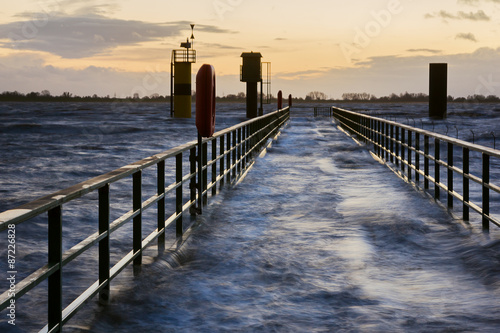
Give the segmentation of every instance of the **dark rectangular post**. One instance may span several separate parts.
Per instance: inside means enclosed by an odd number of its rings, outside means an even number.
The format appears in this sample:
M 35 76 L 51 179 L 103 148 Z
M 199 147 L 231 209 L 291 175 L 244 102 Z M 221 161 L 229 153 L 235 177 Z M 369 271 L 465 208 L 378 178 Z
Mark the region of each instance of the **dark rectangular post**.
M 58 206 L 48 211 L 48 267 L 57 266 L 57 270 L 48 277 L 48 325 L 49 331 L 53 328 L 62 323 L 62 206 Z M 60 325 L 58 331 L 62 331 L 62 327 Z
M 434 165 L 435 169 L 435 197 L 438 201 L 440 198 L 440 186 L 439 188 L 440 180 L 440 163 L 439 165 L 440 157 L 440 141 L 439 139 L 435 139 L 435 161 Z
M 183 186 L 181 185 L 183 177 L 182 164 L 182 160 L 183 156 L 182 153 L 176 154 L 176 183 L 178 186 L 176 189 L 176 213 L 177 217 L 176 224 L 176 237 L 181 237 L 183 233 L 183 211 L 182 213 L 183 207 Z
M 108 302 L 109 299 L 110 289 L 109 279 L 110 275 L 109 268 L 110 270 L 110 237 L 109 233 L 110 213 L 110 203 L 109 192 L 110 186 L 107 184 L 98 190 L 99 195 L 99 224 L 98 228 L 99 234 L 106 233 L 106 236 L 99 241 L 98 249 L 99 253 L 99 284 L 101 285 L 106 282 L 107 282 L 106 286 L 99 292 L 99 301 L 104 304 Z
M 448 208 L 453 208 L 453 196 L 452 194 L 454 190 L 453 177 L 453 173 L 454 159 L 453 150 L 454 148 L 452 143 L 448 141 L 448 158 L 447 156 L 448 162 L 448 167 L 447 171 L 448 179 L 448 191 L 447 202 Z
M 442 119 L 446 118 L 447 114 L 447 87 L 448 65 L 445 63 L 430 63 L 429 88 L 429 117 L 432 118 Z
M 488 219 L 490 212 L 490 201 L 489 203 L 490 197 L 489 189 L 490 175 L 490 157 L 487 153 L 483 153 L 483 158 L 482 187 L 482 199 L 483 203 L 482 212 L 482 226 L 484 231 L 489 231 L 489 219 Z
M 247 82 L 246 87 L 246 114 L 248 119 L 254 118 L 258 116 L 258 105 L 257 94 L 258 96 L 257 89 L 257 82 Z
M 135 212 L 139 211 L 137 215 L 133 219 L 133 250 L 134 254 L 141 250 L 142 246 L 142 169 L 133 174 L 133 211 Z M 133 265 L 138 266 L 142 264 L 142 252 L 137 255 L 133 262 Z
M 463 219 L 466 221 L 470 220 L 469 219 L 469 208 L 468 204 L 470 199 L 469 184 L 469 149 L 464 147 L 463 150 Z
M 426 135 L 424 135 L 424 176 L 425 174 L 424 181 L 424 189 L 429 189 L 429 178 L 428 180 L 429 174 L 429 151 L 430 153 L 429 137 Z
M 158 196 L 165 194 L 165 161 L 163 160 L 157 163 L 157 192 Z M 157 226 L 158 232 L 165 228 L 165 197 L 164 197 L 158 201 L 158 205 Z M 165 241 L 165 232 L 158 236 L 158 244 L 159 248 L 163 249 Z

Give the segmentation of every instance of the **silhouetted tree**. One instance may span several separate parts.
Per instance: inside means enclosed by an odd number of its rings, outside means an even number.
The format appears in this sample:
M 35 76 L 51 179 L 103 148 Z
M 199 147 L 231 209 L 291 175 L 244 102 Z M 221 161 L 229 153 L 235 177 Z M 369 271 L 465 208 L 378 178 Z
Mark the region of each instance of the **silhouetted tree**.
M 317 91 L 312 91 L 306 95 L 306 100 L 325 100 L 327 99 L 327 95 L 325 93 Z

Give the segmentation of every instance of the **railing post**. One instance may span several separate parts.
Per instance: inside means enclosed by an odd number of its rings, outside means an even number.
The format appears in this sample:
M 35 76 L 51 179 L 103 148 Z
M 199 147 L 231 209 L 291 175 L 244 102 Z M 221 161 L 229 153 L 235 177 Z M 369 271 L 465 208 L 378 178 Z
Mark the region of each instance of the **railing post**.
M 165 160 L 161 160 L 157 165 L 157 192 L 158 196 L 165 194 Z M 158 231 L 164 229 L 165 225 L 165 197 L 164 197 L 158 201 L 158 205 L 157 226 Z M 159 249 L 163 250 L 165 241 L 165 232 L 158 236 L 158 243 Z
M 219 167 L 220 171 L 220 178 L 221 176 L 220 183 L 220 187 L 224 186 L 224 182 L 225 162 L 225 154 L 224 156 L 225 150 L 225 136 L 223 135 L 222 134 L 219 138 L 219 152 L 221 157 L 219 161 L 220 165 Z
M 226 179 L 227 183 L 229 184 L 231 180 L 231 132 L 228 132 L 226 135 L 226 145 L 227 149 L 226 160 L 226 168 L 227 172 Z
M 482 199 L 483 203 L 482 212 L 482 226 L 484 231 L 489 231 L 489 221 L 488 217 L 490 213 L 490 205 L 489 201 L 490 197 L 489 189 L 490 175 L 490 156 L 486 153 L 482 153 L 482 165 L 483 163 L 482 170 L 483 168 L 482 177 Z
M 439 165 L 440 157 L 440 141 L 439 139 L 435 139 L 435 161 L 434 165 L 435 169 L 435 197 L 438 201 L 440 198 L 440 186 L 439 188 L 440 180 L 440 163 Z
M 241 129 L 243 130 L 242 134 L 243 146 L 242 156 L 244 156 L 243 159 L 242 164 L 243 162 L 243 169 L 246 170 L 247 166 L 247 158 L 246 154 L 248 150 L 248 143 L 247 139 L 248 135 L 248 126 L 246 125 Z
M 381 145 L 380 150 L 381 148 L 381 152 L 380 156 L 382 160 L 385 160 L 386 152 L 385 150 L 386 142 L 385 123 L 384 123 L 380 121 L 380 129 L 381 141 Z
M 408 172 L 408 179 L 411 180 L 412 178 L 412 167 L 411 169 L 412 163 L 412 149 L 411 151 L 412 145 L 412 131 L 410 130 L 408 130 L 408 168 L 407 166 Z
M 453 175 L 454 157 L 453 150 L 454 148 L 452 143 L 448 141 L 448 149 L 447 147 L 448 157 L 447 156 L 448 162 L 447 175 L 448 181 L 447 179 L 448 184 L 447 185 L 448 189 L 447 204 L 448 208 L 453 208 L 453 196 L 452 194 L 454 190 Z
M 237 151 L 236 146 L 237 142 L 236 137 L 237 132 L 238 131 L 234 130 L 232 132 L 232 156 L 231 171 L 232 179 L 236 178 L 236 171 Z
M 391 143 L 390 132 L 390 125 L 387 123 L 385 123 L 385 148 L 386 161 L 389 161 L 391 156 L 390 143 Z
M 382 156 L 382 147 L 381 149 L 382 143 L 382 134 L 381 123 L 378 119 L 377 122 L 377 134 L 378 132 L 377 139 L 377 149 L 378 155 L 380 158 L 384 158 Z
M 398 126 L 396 126 L 395 145 L 395 151 L 396 159 L 395 157 L 396 166 L 399 166 L 400 162 L 399 158 L 400 156 L 400 132 L 399 134 L 400 127 Z
M 403 128 L 401 128 L 401 171 L 403 176 L 404 176 L 405 170 L 405 134 L 406 136 L 405 129 Z
M 360 123 L 362 139 L 363 142 L 366 142 L 366 131 L 365 124 L 366 120 L 365 117 L 360 117 Z
M 468 221 L 469 219 L 469 208 L 468 204 L 470 199 L 469 184 L 469 149 L 465 147 L 463 147 L 463 217 L 464 221 Z
M 184 154 L 180 153 L 176 155 L 176 184 L 179 185 L 176 189 L 176 213 L 177 217 L 176 226 L 176 237 L 181 237 L 183 233 L 183 190 L 182 181 L 183 177 L 182 166 L 182 160 Z M 162 235 L 165 237 L 165 234 Z
M 394 163 L 394 125 L 391 124 L 390 127 L 390 162 L 393 163 Z
M 107 282 L 106 286 L 99 292 L 99 299 L 100 303 L 105 304 L 109 301 L 110 289 L 110 284 L 109 280 L 110 274 L 110 237 L 109 233 L 110 219 L 110 200 L 109 195 L 110 185 L 108 184 L 100 188 L 98 192 L 99 198 L 99 221 L 98 230 L 100 235 L 106 232 L 106 236 L 99 241 L 98 249 L 99 253 L 99 286 L 106 282 Z
M 237 153 L 237 161 L 239 161 L 237 164 L 237 174 L 240 175 L 241 173 L 242 167 L 242 163 L 241 158 L 242 154 L 241 137 L 242 133 L 241 128 L 238 128 L 237 133 L 237 146 L 238 144 Z
M 374 149 L 376 149 L 376 144 L 375 146 L 376 140 L 376 129 L 375 124 L 376 124 L 374 119 L 370 119 L 370 131 L 371 129 L 370 135 L 371 141 L 374 145 Z M 376 150 L 375 151 L 376 153 Z
M 203 208 L 203 168 L 203 140 L 200 134 L 198 134 L 197 155 L 197 180 L 196 185 L 198 193 L 198 201 L 197 212 L 198 214 L 202 214 Z
M 424 181 L 424 189 L 429 189 L 429 178 L 428 180 L 429 174 L 429 151 L 430 153 L 429 137 L 426 135 L 424 135 L 424 176 L 425 174 Z
M 62 263 L 62 206 L 58 206 L 48 211 L 48 267 L 57 266 L 57 270 L 48 277 L 48 325 L 49 331 L 58 325 L 57 331 L 62 331 Z
M 371 119 L 371 126 L 370 126 L 372 131 L 371 132 L 371 136 L 374 149 L 375 154 L 377 153 L 377 149 L 376 140 L 377 136 L 376 131 L 376 121 L 373 119 Z
M 194 147 L 190 149 L 190 155 L 189 159 L 190 163 L 190 176 L 191 176 L 189 188 L 190 188 L 190 201 L 192 205 L 190 210 L 190 214 L 192 215 L 196 215 L 196 192 L 197 188 L 196 179 L 196 166 L 197 160 L 196 151 L 196 147 Z
M 415 146 L 416 150 L 415 161 L 415 166 L 416 170 L 415 177 L 416 183 L 419 184 L 420 178 L 420 133 L 416 132 L 415 135 Z
M 208 177 L 207 162 L 208 164 L 208 144 L 206 141 L 202 146 L 202 154 L 203 152 L 202 159 L 202 167 L 206 169 L 203 170 L 202 189 L 204 194 L 203 195 L 203 205 L 207 205 L 208 201 L 207 185 Z
M 212 196 L 215 196 L 217 193 L 217 165 L 216 161 L 217 157 L 217 140 L 218 139 L 214 138 L 211 140 L 212 144 L 212 160 L 211 158 L 212 164 L 212 175 L 211 179 L 212 189 Z
M 133 252 L 135 255 L 138 251 L 140 252 L 134 260 L 133 263 L 134 266 L 138 266 L 142 264 L 142 254 L 141 250 L 142 246 L 142 169 L 133 174 L 133 211 L 138 213 L 133 219 Z

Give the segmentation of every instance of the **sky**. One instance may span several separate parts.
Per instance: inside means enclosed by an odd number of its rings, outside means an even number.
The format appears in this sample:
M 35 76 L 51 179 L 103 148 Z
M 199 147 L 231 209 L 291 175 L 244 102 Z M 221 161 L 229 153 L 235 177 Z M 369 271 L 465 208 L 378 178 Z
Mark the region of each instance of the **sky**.
M 0 10 L 0 91 L 26 92 L 48 90 L 54 95 L 70 92 L 82 96 L 91 95 L 125 97 L 138 93 L 141 97 L 155 94 L 170 95 L 170 54 L 191 36 L 190 24 L 194 24 L 194 47 L 197 52 L 197 61 L 193 66 L 193 89 L 196 71 L 204 64 L 214 65 L 217 77 L 217 95 L 222 96 L 245 91 L 245 84 L 239 81 L 242 52 L 260 52 L 263 56 L 262 61 L 271 63 L 271 91 L 276 96 L 279 89 L 287 96 L 305 97 L 310 91 L 320 91 L 332 98 L 340 98 L 343 93 L 366 92 L 380 97 L 395 93 L 428 93 L 429 63 L 448 63 L 448 93 L 456 97 L 477 94 L 500 96 L 500 0 L 319 0 L 297 1 L 271 0 L 189 0 L 185 1 L 143 0 L 1 0 Z

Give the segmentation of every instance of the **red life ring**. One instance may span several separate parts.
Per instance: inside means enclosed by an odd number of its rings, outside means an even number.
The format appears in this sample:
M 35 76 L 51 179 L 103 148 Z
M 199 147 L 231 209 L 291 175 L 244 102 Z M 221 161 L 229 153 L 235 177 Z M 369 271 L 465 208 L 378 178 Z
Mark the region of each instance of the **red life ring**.
M 199 70 L 196 77 L 196 126 L 200 135 L 203 137 L 211 137 L 215 130 L 215 115 L 216 93 L 216 81 L 215 70 L 212 65 L 204 64 Z
M 281 89 L 278 93 L 278 110 L 281 110 L 282 108 L 282 93 Z

